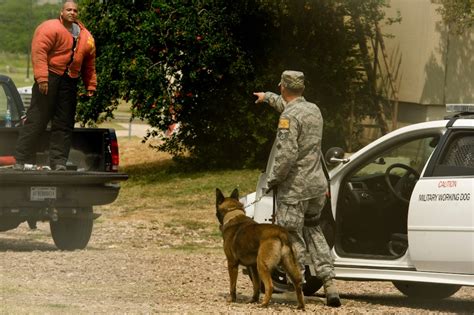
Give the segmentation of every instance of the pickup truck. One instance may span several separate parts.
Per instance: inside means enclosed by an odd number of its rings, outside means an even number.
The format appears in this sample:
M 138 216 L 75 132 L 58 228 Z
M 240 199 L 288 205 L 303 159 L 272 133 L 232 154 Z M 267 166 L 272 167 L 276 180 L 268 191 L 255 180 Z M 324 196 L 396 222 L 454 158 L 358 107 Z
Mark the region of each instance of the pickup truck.
M 336 277 L 342 280 L 391 281 L 398 290 L 409 297 L 439 299 L 451 296 L 463 286 L 474 286 L 474 105 L 453 105 L 446 108 L 455 112 L 444 120 L 424 122 L 401 128 L 385 135 L 348 157 L 341 148 L 330 148 L 325 156 L 326 163 L 334 167 L 326 173 L 331 188 L 328 200 L 320 219 L 320 224 L 328 243 L 332 248 Z M 266 176 L 270 171 L 271 165 L 267 165 L 266 172 L 260 176 L 256 191 L 242 198 L 248 216 L 260 223 L 271 223 L 275 208 L 272 195 L 266 194 Z M 306 271 L 305 294 L 311 295 L 323 285 L 316 276 L 309 260 Z M 276 290 L 286 291 L 289 287 L 285 274 L 276 272 L 272 277 Z
M 15 145 L 22 123 L 24 108 L 22 101 L 13 81 L 8 76 L 0 75 L 0 232 L 17 228 L 22 222 L 27 222 L 30 228 L 35 229 L 38 221 L 49 221 L 51 234 L 55 244 L 61 250 L 85 249 L 91 236 L 94 219 L 100 215 L 93 212 L 93 206 L 112 203 L 117 197 L 120 189 L 120 182 L 126 180 L 129 176 L 118 172 L 119 158 L 118 143 L 114 129 L 96 128 L 75 128 L 66 171 L 52 171 L 47 168 L 48 162 L 49 130 L 44 133 L 37 145 L 37 165 L 31 165 L 28 170 L 13 170 Z M 6 118 L 7 110 L 11 116 L 11 122 Z

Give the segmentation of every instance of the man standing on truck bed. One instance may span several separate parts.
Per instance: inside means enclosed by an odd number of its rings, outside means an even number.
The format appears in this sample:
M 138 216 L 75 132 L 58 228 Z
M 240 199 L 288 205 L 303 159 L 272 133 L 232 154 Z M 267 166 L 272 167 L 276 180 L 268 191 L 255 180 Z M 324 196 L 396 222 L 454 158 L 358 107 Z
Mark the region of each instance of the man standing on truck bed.
M 77 20 L 78 6 L 74 0 L 66 0 L 61 9 L 59 18 L 46 21 L 38 26 L 33 36 L 31 53 L 35 80 L 32 91 L 31 105 L 27 113 L 26 121 L 20 132 L 15 155 L 16 160 L 15 169 L 23 170 L 25 164 L 36 164 L 36 145 L 51 119 L 51 132 L 49 153 L 50 165 L 53 170 L 66 170 L 66 164 L 71 146 L 72 132 L 74 128 L 79 76 L 81 76 L 86 88 L 88 96 L 93 96 L 97 84 L 95 66 L 95 46 L 94 39 L 87 29 Z

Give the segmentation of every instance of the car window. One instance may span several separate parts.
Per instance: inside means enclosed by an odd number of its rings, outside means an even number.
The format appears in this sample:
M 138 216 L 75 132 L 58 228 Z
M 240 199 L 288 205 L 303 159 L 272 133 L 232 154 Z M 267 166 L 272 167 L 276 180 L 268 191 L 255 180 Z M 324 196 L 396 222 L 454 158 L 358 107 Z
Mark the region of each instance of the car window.
M 376 157 L 373 161 L 362 168 L 355 174 L 356 177 L 369 175 L 384 174 L 387 168 L 388 167 L 396 163 L 400 163 L 411 167 L 421 173 L 427 161 L 437 144 L 438 137 L 429 137 L 427 138 L 417 139 L 403 144 L 393 148 Z M 394 169 L 393 173 L 401 175 L 405 172 L 403 169 Z
M 453 140 L 448 147 L 447 153 L 444 157 L 441 162 L 442 165 L 451 166 L 458 167 L 456 166 L 474 168 L 474 135 L 469 136 L 459 137 Z
M 459 176 L 474 175 L 474 134 L 471 132 L 456 132 L 449 139 L 445 150 L 435 168 L 433 174 L 435 176 Z
M 0 125 L 3 126 L 5 119 L 7 108 L 10 109 L 11 120 L 14 122 L 19 120 L 20 118 L 20 114 L 18 110 L 17 106 L 13 106 L 15 105 L 12 93 L 8 86 L 5 84 L 0 83 L 0 121 L 1 121 Z
M 8 100 L 5 90 L 4 85 L 2 84 L 0 84 L 0 120 L 4 121 L 5 119 L 6 112 L 7 108 Z

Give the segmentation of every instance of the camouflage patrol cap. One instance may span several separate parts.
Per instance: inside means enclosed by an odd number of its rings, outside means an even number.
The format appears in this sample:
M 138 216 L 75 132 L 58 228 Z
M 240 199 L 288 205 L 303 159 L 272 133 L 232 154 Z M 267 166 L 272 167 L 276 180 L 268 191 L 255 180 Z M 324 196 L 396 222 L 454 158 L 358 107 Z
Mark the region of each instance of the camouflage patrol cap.
M 287 70 L 282 73 L 281 78 L 280 85 L 284 86 L 285 88 L 294 89 L 296 90 L 301 89 L 305 87 L 304 82 L 304 73 L 299 71 L 298 71 Z

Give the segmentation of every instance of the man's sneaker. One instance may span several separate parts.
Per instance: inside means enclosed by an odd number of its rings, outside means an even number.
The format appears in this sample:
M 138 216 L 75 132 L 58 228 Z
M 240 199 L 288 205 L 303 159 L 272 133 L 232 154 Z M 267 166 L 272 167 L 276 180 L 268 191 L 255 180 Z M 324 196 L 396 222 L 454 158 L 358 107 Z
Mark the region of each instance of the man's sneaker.
M 25 169 L 24 164 L 20 163 L 17 163 L 13 165 L 13 170 L 16 170 L 21 171 Z
M 333 307 L 337 307 L 341 306 L 341 302 L 340 299 L 335 282 L 333 281 L 335 280 L 330 279 L 324 283 L 324 287 L 327 301 L 327 305 Z
M 59 164 L 55 166 L 54 169 L 56 171 L 66 171 L 67 169 L 65 165 L 64 165 Z

